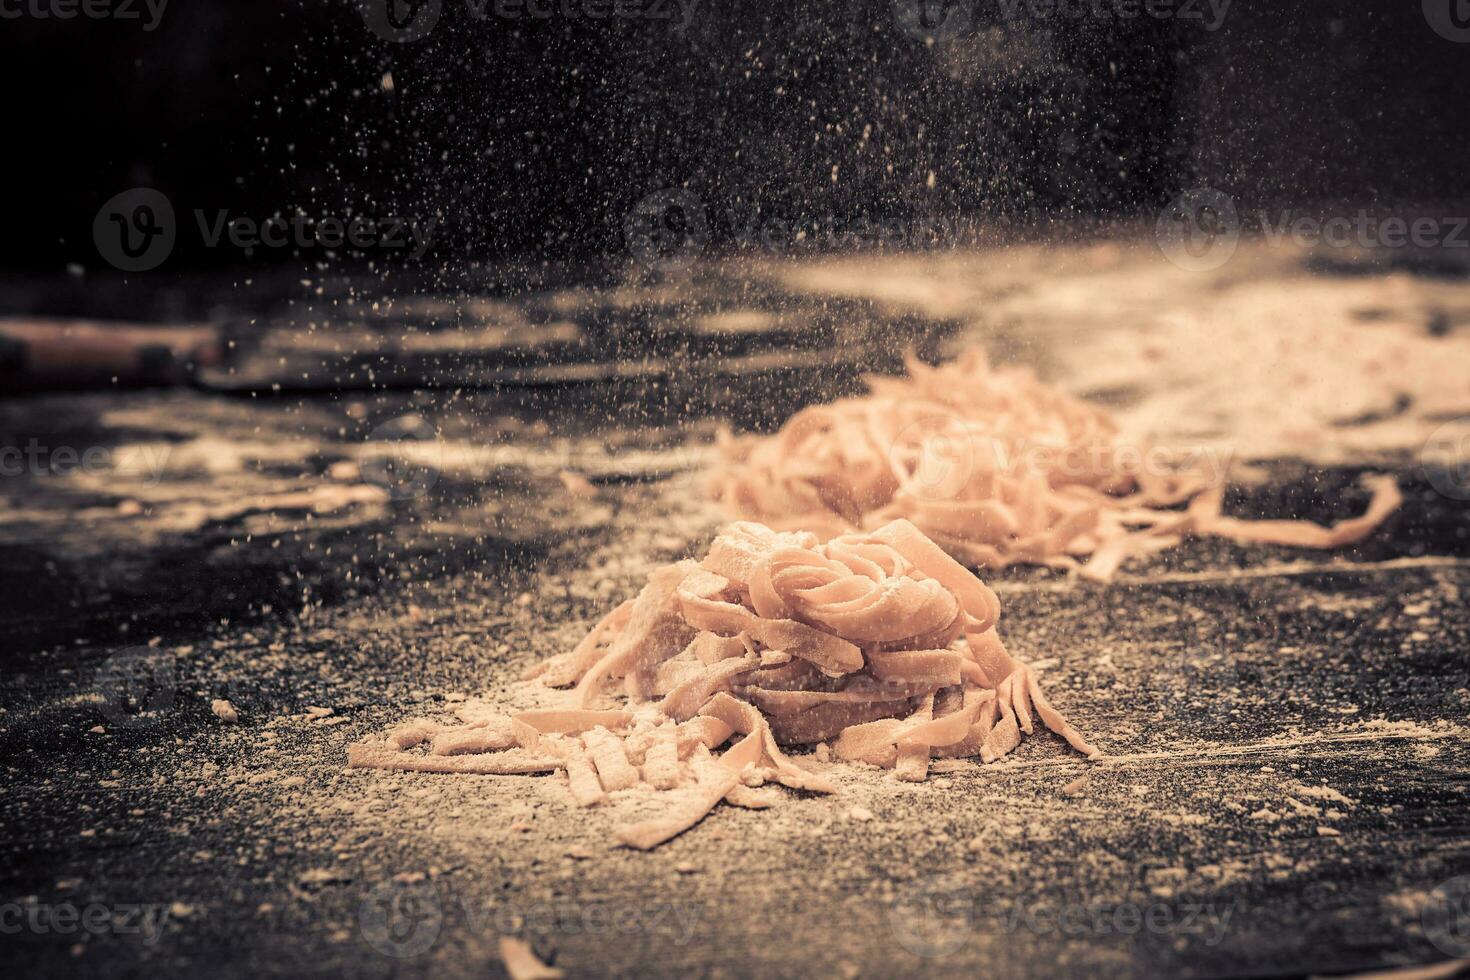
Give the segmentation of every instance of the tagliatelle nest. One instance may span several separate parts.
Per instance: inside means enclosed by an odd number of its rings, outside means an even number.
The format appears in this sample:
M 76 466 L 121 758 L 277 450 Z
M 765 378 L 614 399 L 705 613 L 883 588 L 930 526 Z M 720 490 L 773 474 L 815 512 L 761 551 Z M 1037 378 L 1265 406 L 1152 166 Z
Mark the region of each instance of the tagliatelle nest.
M 349 749 L 350 766 L 440 772 L 511 774 L 564 771 L 574 801 L 590 807 L 623 790 L 667 793 L 663 815 L 618 828 L 620 842 L 641 849 L 653 848 L 697 823 L 721 801 L 757 809 L 774 803 L 764 783 L 824 794 L 837 791 L 832 780 L 795 762 L 780 747 L 818 744 L 818 754 L 890 768 L 903 780 L 924 780 L 932 757 L 977 757 L 987 763 L 1005 756 L 1032 730 L 1034 716 L 1090 758 L 1098 754 L 1045 698 L 1030 667 L 1009 656 L 996 631 L 1000 610 L 996 594 L 906 520 L 897 520 L 870 532 L 842 535 L 823 545 L 810 533 L 776 532 L 758 523 L 736 523 L 716 538 L 704 562 L 684 561 L 655 572 L 640 593 L 605 617 L 574 650 L 541 663 L 527 675 L 551 687 L 574 687 L 565 706 L 506 715 L 489 706 L 462 706 L 457 726 L 419 719 L 398 727 L 385 740 L 357 743 Z M 625 702 L 610 708 L 604 703 L 618 687 Z
M 809 408 L 793 416 L 774 437 L 723 438 L 726 464 L 711 476 L 710 491 L 738 517 L 830 535 L 907 519 L 951 554 L 974 567 L 997 569 L 1017 562 L 1075 569 L 1096 580 L 1108 581 L 1127 557 L 1166 550 L 1191 534 L 1322 549 L 1341 547 L 1366 538 L 1403 500 L 1391 475 L 1368 479 L 1373 496 L 1365 514 L 1328 528 L 1301 521 L 1245 521 L 1221 515 L 1228 463 L 1211 455 L 1171 450 L 1124 434 L 1106 412 L 1041 383 L 1025 367 L 991 368 L 982 348 L 971 348 L 955 362 L 933 368 L 909 357 L 907 378 L 870 377 L 870 395 Z

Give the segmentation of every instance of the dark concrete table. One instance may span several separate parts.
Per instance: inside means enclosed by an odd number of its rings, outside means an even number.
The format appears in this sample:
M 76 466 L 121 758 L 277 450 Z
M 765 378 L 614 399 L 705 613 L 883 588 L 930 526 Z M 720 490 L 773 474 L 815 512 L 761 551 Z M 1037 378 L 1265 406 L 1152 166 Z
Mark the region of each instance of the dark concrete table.
M 1405 448 L 1324 468 L 1270 459 L 1264 480 L 1231 496 L 1233 512 L 1330 519 L 1360 510 L 1359 472 L 1387 466 L 1398 472 L 1408 503 L 1387 528 L 1360 546 L 1330 555 L 1194 541 L 1102 588 L 1027 569 L 994 576 L 1012 649 L 1039 663 L 1049 695 L 1110 754 L 1091 766 L 1040 734 L 1002 765 L 950 764 L 919 786 L 854 769 L 839 799 L 791 798 L 768 814 L 726 809 L 651 855 L 609 848 L 606 819 L 572 809 L 552 780 L 344 772 L 345 745 L 408 715 L 445 712 L 466 695 L 496 696 L 526 663 L 566 648 L 655 564 L 703 549 L 719 518 L 698 500 L 694 475 L 718 420 L 769 427 L 798 404 L 854 389 L 859 367 L 893 368 L 904 341 L 935 353 L 965 336 L 989 338 L 1005 355 L 1051 365 L 1073 325 L 1039 311 L 991 321 L 910 269 L 917 299 L 803 285 L 779 263 L 709 268 L 684 281 L 548 285 L 519 295 L 429 297 L 303 330 L 323 309 L 293 306 L 212 389 L 53 395 L 0 401 L 3 444 L 103 449 L 92 466 L 57 476 L 38 465 L 0 481 L 0 766 L 0 949 L 27 975 L 494 975 L 499 935 L 518 933 L 571 974 L 741 975 L 1298 975 L 1438 962 L 1470 951 L 1462 916 L 1470 886 L 1470 610 L 1470 514 L 1454 480 Z M 1073 275 L 1074 257 L 1031 256 L 962 277 L 966 290 L 1001 298 Z M 1376 281 L 1401 304 L 1404 276 L 1270 258 L 1233 273 L 1299 284 Z M 1470 305 L 1459 291 L 1426 311 L 1440 337 L 1465 329 Z M 389 497 L 328 505 L 304 488 L 387 485 Z M 566 494 L 557 474 L 570 468 L 600 487 L 595 501 Z M 1200 276 L 1191 303 L 1223 303 L 1220 277 Z M 239 707 L 240 724 L 221 723 L 209 707 L 220 696 Z M 1135 274 L 1157 260 L 1122 257 Z

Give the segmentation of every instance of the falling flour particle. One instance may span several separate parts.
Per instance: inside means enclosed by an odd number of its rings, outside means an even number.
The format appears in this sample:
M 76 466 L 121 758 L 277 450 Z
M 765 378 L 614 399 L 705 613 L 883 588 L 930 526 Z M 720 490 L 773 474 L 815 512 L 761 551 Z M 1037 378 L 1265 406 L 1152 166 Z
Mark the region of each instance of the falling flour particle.
M 228 699 L 213 699 L 211 703 L 211 710 L 216 717 L 226 722 L 235 723 L 239 721 L 239 715 L 237 710 Z

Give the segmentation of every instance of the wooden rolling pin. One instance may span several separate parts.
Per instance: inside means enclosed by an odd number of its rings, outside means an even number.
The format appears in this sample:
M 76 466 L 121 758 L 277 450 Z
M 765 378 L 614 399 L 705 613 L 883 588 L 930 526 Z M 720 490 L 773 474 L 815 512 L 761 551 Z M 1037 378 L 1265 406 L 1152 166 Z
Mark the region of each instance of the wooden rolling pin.
M 216 328 L 205 326 L 170 327 L 119 322 L 25 318 L 0 318 L 0 392 L 189 384 L 194 380 L 196 369 L 221 364 L 225 357 L 224 345 Z

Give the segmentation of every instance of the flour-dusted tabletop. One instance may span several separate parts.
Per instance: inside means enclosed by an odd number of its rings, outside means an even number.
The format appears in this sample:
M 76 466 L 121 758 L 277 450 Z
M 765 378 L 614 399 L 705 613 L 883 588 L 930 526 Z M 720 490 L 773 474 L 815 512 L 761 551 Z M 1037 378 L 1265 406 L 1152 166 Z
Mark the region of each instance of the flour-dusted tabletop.
M 1220 273 L 1189 273 L 1125 242 L 933 256 L 713 263 L 674 279 L 544 283 L 478 296 L 468 290 L 335 314 L 328 299 L 218 324 L 242 341 L 235 364 L 185 388 L 34 395 L 0 401 L 0 444 L 25 450 L 0 482 L 0 825 L 0 945 L 27 976 L 138 975 L 495 976 L 499 936 L 516 933 L 570 976 L 1288 975 L 1382 969 L 1470 955 L 1461 912 L 1470 889 L 1470 484 L 1437 447 L 1463 438 L 1470 280 L 1445 274 L 1247 249 Z M 1362 510 L 1361 473 L 1392 470 L 1406 495 L 1404 509 L 1366 543 L 1334 554 L 1196 541 L 1124 572 L 1109 588 L 1025 568 L 992 575 L 1012 651 L 1036 664 L 1049 695 L 1108 755 L 1088 764 L 1042 733 L 1001 764 L 949 763 L 920 785 L 851 767 L 836 799 L 795 795 L 767 813 L 725 808 L 652 854 L 613 848 L 607 817 L 572 807 L 554 778 L 460 777 L 344 770 L 347 743 L 413 715 L 448 713 L 463 698 L 504 693 L 526 665 L 566 649 L 659 563 L 702 552 L 721 519 L 698 492 L 718 424 L 770 428 L 800 405 L 857 390 L 860 369 L 894 370 L 906 342 L 935 357 L 974 339 L 1179 440 L 1238 448 L 1251 468 L 1226 503 L 1232 513 L 1332 520 Z M 1389 357 L 1388 378 L 1350 372 L 1353 357 Z M 569 492 L 564 471 L 592 481 L 595 497 Z

